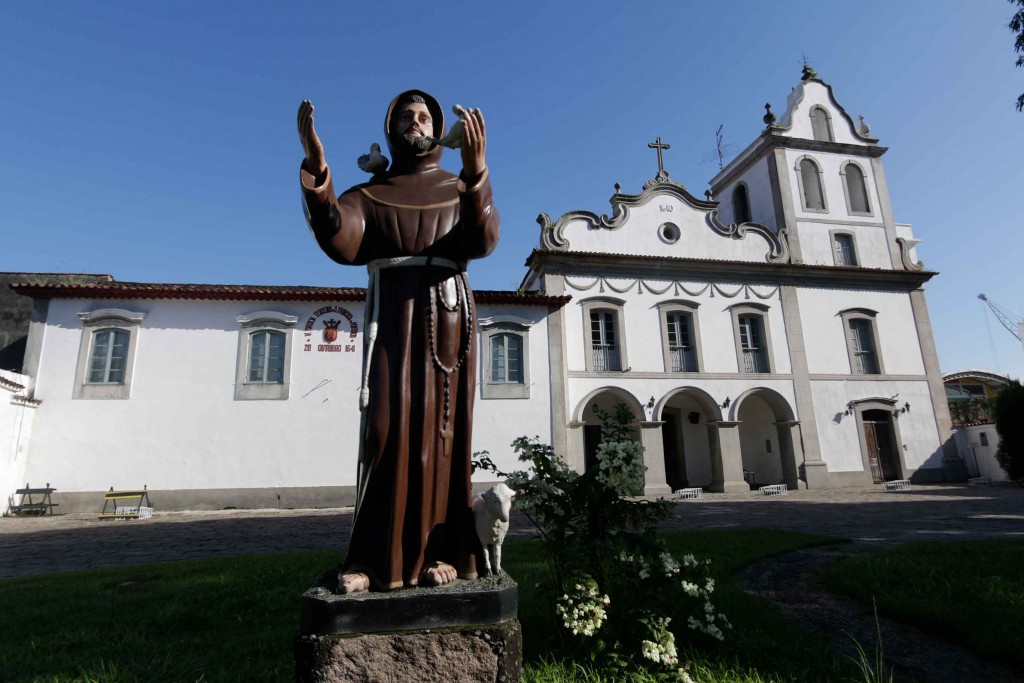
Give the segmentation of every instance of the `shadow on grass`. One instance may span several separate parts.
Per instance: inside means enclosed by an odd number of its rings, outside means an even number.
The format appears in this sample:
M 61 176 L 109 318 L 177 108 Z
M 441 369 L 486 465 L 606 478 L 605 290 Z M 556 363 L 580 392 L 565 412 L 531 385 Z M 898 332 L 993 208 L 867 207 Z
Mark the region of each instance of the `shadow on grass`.
M 298 628 L 299 596 L 325 568 L 340 561 L 339 551 L 255 555 L 85 571 L 0 581 L 0 600 L 4 613 L 0 626 L 0 680 L 12 683 L 39 683 L 276 681 L 291 681 L 293 669 L 291 642 Z M 667 532 L 663 535 L 674 553 L 711 557 L 717 584 L 716 603 L 735 625 L 724 644 L 692 639 L 692 633 L 679 633 L 682 654 L 717 675 L 703 680 L 823 680 L 844 678 L 849 670 L 826 644 L 732 585 L 728 578 L 734 571 L 761 557 L 833 541 L 824 538 L 770 530 Z M 558 637 L 547 601 L 534 587 L 547 572 L 538 541 L 509 541 L 506 545 L 506 568 L 520 584 L 520 613 L 525 639 L 527 680 L 600 681 L 601 677 L 570 678 L 559 674 L 551 654 L 557 652 Z

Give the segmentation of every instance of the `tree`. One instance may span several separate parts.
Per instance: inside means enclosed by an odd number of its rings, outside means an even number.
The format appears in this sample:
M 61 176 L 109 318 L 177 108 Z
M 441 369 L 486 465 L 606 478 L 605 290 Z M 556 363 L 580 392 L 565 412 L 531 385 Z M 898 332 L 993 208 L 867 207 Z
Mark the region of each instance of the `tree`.
M 1014 46 L 1014 51 L 1020 55 L 1016 62 L 1016 67 L 1024 67 L 1024 0 L 1008 0 L 1012 4 L 1016 4 L 1019 8 L 1011 19 L 1008 25 L 1011 31 L 1016 34 Z M 1018 111 L 1024 111 L 1024 93 L 1017 100 L 1016 107 Z
M 1000 441 L 996 456 L 997 460 L 1010 479 L 1024 486 L 1024 385 L 1015 380 L 1001 389 L 992 400 L 992 411 Z

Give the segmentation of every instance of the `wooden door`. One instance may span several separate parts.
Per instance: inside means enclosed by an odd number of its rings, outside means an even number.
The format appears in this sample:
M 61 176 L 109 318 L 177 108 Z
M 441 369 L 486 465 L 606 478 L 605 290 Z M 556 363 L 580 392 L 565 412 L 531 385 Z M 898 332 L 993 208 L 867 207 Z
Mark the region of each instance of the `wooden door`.
M 868 461 L 872 477 L 874 483 L 881 483 L 883 480 L 882 470 L 880 462 L 880 451 L 878 435 L 878 424 L 874 422 L 864 422 L 864 432 Z

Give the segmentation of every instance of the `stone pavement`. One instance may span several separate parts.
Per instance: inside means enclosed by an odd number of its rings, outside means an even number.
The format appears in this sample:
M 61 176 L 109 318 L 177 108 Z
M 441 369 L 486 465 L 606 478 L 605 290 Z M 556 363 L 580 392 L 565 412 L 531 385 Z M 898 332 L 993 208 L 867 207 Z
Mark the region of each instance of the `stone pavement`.
M 149 520 L 99 522 L 95 514 L 71 514 L 48 517 L 0 518 L 0 579 L 100 567 L 258 553 L 336 549 L 341 560 L 351 524 L 351 508 L 314 510 L 239 510 L 157 513 Z M 1014 487 L 917 486 L 912 491 L 885 493 L 875 488 L 817 491 L 790 491 L 788 496 L 764 497 L 754 494 L 706 494 L 702 501 L 680 501 L 668 528 L 777 528 L 849 538 L 871 545 L 924 540 L 987 538 L 1024 538 L 1024 489 Z M 512 537 L 532 535 L 532 530 L 521 514 L 513 517 Z

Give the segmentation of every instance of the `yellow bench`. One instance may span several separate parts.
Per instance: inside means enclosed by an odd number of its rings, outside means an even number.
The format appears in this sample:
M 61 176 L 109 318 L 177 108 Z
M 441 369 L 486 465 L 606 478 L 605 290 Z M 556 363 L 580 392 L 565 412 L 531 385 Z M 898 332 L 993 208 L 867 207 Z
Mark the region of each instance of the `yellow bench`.
M 145 484 L 142 490 L 125 490 L 115 491 L 113 487 L 105 494 L 103 510 L 99 516 L 99 520 L 124 519 L 141 519 L 151 517 L 153 509 L 149 500 L 147 488 Z M 106 512 L 109 504 L 113 504 L 114 512 Z

